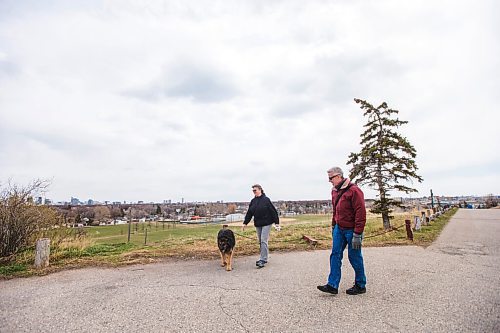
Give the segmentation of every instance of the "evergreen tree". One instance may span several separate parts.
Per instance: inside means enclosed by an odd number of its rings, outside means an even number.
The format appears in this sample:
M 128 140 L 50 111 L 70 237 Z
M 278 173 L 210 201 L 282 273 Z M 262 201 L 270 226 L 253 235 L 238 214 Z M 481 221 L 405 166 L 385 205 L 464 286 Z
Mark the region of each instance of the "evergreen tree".
M 376 108 L 365 100 L 353 99 L 364 112 L 364 117 L 368 118 L 368 122 L 364 125 L 365 130 L 361 135 L 361 151 L 357 153 L 351 153 L 347 164 L 352 166 L 349 177 L 359 184 L 365 184 L 378 191 L 378 197 L 370 211 L 373 213 L 382 215 L 384 229 L 391 229 L 390 223 L 392 207 L 401 207 L 402 203 L 391 198 L 389 192 L 393 190 L 409 193 L 418 191 L 406 185 L 414 179 L 421 183 L 424 179 L 416 174 L 417 168 L 415 161 L 416 151 L 406 138 L 397 133 L 397 129 L 408 121 L 401 121 L 395 116 L 400 112 L 389 108 L 385 102 Z

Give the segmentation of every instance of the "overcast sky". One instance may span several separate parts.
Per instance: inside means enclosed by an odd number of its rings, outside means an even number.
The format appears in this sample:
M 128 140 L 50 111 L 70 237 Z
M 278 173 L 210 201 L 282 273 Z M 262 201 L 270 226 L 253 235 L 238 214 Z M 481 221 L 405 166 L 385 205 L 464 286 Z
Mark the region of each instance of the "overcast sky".
M 24 184 L 36 178 L 53 180 L 47 197 L 56 201 L 69 200 L 72 195 L 82 200 L 143 201 L 246 201 L 252 198 L 250 185 L 260 182 L 271 200 L 329 199 L 331 189 L 325 170 L 336 165 L 346 169 L 349 152 L 357 152 L 365 118 L 353 98 L 366 99 L 376 106 L 384 101 L 399 112 L 399 118 L 410 122 L 399 129 L 417 149 L 417 165 L 424 182 L 413 184 L 420 191 L 412 197 L 428 195 L 431 188 L 435 195 L 500 194 L 500 113 L 498 101 L 500 89 L 500 6 L 498 1 L 388 1 L 121 1 L 13 1 L 0 0 L 0 180 Z M 365 197 L 374 198 L 376 193 L 364 185 Z

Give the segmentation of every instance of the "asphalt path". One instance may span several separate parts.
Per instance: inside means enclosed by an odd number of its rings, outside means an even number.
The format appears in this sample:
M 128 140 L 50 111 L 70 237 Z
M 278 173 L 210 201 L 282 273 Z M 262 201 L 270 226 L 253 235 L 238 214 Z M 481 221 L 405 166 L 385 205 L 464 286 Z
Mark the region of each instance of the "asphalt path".
M 336 296 L 322 293 L 315 288 L 327 281 L 329 251 L 318 251 L 287 253 L 271 253 L 269 265 L 262 269 L 255 268 L 256 256 L 235 257 L 233 272 L 226 272 L 216 260 L 168 262 L 111 269 L 95 268 L 65 271 L 46 276 L 0 281 L 0 332 L 272 332 L 486 332 L 500 332 L 500 210 L 469 210 L 461 209 L 448 224 L 436 242 L 426 249 L 414 246 L 374 248 L 364 248 L 367 283 L 367 294 L 351 296 L 344 293 L 352 285 L 353 272 L 345 257 L 340 293 Z

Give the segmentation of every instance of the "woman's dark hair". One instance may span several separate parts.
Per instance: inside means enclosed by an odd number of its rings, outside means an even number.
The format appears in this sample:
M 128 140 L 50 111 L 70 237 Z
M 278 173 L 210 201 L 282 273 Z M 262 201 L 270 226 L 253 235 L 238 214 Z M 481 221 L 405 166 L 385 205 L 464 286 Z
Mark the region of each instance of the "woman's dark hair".
M 260 190 L 264 195 L 264 191 L 261 185 L 259 184 L 256 184 L 252 185 L 252 188 L 256 188 L 260 189 Z

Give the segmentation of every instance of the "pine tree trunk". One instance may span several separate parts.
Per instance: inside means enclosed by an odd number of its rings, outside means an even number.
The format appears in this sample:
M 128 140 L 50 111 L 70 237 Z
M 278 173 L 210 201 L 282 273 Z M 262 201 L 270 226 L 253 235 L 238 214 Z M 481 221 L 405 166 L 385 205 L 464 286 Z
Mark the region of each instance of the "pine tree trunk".
M 391 228 L 390 222 L 389 215 L 387 212 L 383 212 L 382 214 L 383 222 L 384 229 L 387 230 Z

